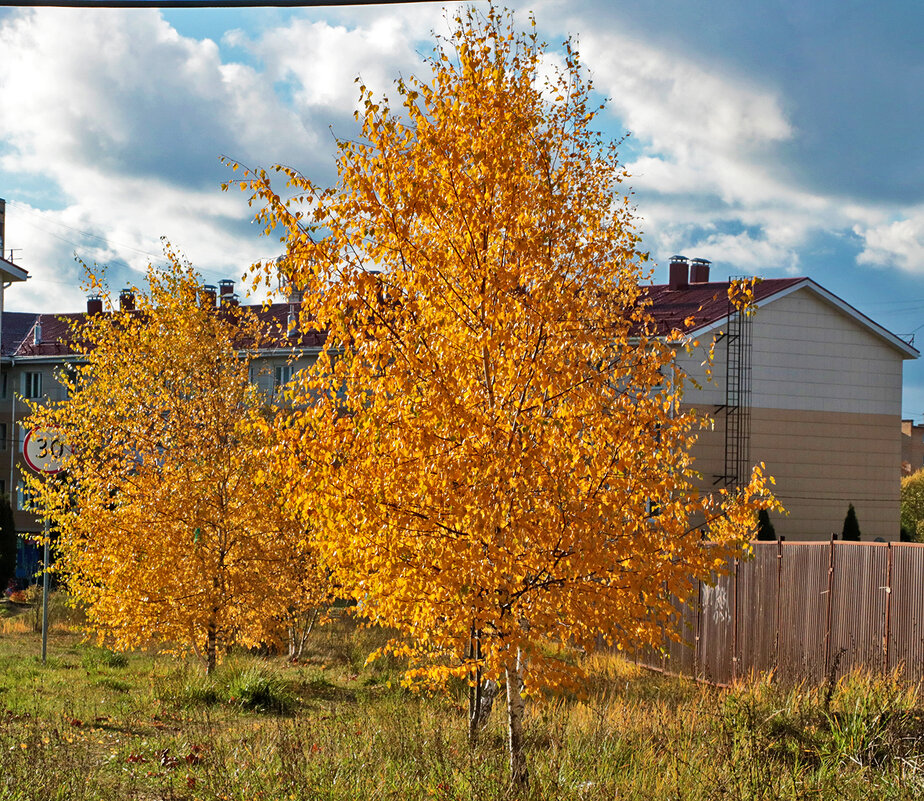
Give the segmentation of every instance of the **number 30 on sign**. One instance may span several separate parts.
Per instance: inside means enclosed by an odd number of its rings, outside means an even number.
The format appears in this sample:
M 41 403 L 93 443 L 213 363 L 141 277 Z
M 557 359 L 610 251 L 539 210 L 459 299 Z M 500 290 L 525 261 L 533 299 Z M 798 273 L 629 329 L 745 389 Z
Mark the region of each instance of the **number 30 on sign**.
M 63 470 L 63 458 L 70 453 L 70 449 L 59 432 L 36 429 L 32 429 L 27 433 L 23 442 L 23 456 L 26 463 L 32 470 L 42 473 L 55 474 Z

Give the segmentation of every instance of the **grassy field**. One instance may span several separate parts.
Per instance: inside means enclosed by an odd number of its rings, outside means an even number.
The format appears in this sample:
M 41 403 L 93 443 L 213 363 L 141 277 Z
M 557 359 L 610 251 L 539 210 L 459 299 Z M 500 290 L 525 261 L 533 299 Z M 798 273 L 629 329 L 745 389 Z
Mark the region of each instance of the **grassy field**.
M 466 743 L 463 692 L 422 699 L 399 688 L 400 665 L 387 661 L 365 667 L 365 655 L 383 640 L 380 633 L 358 629 L 348 620 L 335 620 L 313 634 L 308 654 L 299 665 L 243 654 L 229 657 L 212 680 L 204 678 L 200 666 L 153 654 L 117 654 L 94 647 L 63 626 L 51 631 L 48 664 L 40 663 L 40 641 L 28 614 L 0 621 L 0 798 L 5 799 L 400 799 L 502 799 L 508 796 L 502 716 L 496 711 L 478 748 L 471 752 Z M 591 659 L 586 699 L 564 698 L 530 701 L 526 714 L 532 799 L 924 799 L 924 703 L 918 690 L 855 676 L 830 687 L 784 690 L 765 680 L 722 691 L 643 671 L 615 657 Z

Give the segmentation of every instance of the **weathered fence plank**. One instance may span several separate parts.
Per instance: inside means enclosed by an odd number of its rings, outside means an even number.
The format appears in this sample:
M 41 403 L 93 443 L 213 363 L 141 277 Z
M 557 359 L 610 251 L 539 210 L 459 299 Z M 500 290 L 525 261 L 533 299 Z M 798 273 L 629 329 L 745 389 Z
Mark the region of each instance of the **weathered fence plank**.
M 696 602 L 678 606 L 680 626 L 685 642 L 666 641 L 661 652 L 650 648 L 638 656 L 642 664 L 718 684 L 727 684 L 752 672 L 772 672 L 783 682 L 821 682 L 829 674 L 840 675 L 861 668 L 880 675 L 898 669 L 907 680 L 924 680 L 924 545 L 901 543 L 853 543 L 833 541 L 828 543 L 754 542 L 754 557 L 730 566 L 730 572 L 699 588 Z

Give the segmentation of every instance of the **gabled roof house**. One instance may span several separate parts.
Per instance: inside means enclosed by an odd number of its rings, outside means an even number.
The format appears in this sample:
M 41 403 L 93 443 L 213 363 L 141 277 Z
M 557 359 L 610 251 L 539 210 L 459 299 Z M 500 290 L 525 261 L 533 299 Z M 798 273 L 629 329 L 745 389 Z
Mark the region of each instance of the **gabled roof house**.
M 729 313 L 728 281 L 710 281 L 708 261 L 673 258 L 669 283 L 649 287 L 653 315 L 665 332 L 674 327 L 692 334 L 702 344 L 690 353 L 678 352 L 677 361 L 699 386 L 688 385 L 684 401 L 715 416 L 715 428 L 703 432 L 694 454 L 704 487 L 742 482 L 753 464 L 762 461 L 776 480 L 776 492 L 789 514 L 773 521 L 777 534 L 792 540 L 819 540 L 840 533 L 849 504 L 854 504 L 864 539 L 899 539 L 899 466 L 901 462 L 901 406 L 903 361 L 919 357 L 917 350 L 808 277 L 759 280 L 754 291 L 756 310 L 751 316 Z M 712 380 L 706 378 L 702 363 L 713 337 L 718 337 Z M 692 326 L 684 328 L 685 319 L 692 318 Z

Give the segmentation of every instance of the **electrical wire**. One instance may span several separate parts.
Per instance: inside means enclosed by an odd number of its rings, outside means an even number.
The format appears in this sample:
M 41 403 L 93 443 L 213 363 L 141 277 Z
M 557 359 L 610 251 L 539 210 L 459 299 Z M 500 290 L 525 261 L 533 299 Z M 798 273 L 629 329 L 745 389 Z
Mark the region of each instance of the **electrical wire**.
M 158 254 L 111 240 L 105 237 L 76 228 L 52 219 L 17 201 L 7 200 L 7 206 L 15 209 L 19 212 L 31 215 L 40 219 L 46 223 L 51 223 L 86 238 L 97 240 L 115 252 L 122 250 L 129 250 L 149 258 L 156 262 L 163 261 L 163 253 Z M 87 244 L 78 242 L 56 233 L 26 219 L 20 219 L 19 222 L 24 223 L 30 226 L 46 235 L 59 240 L 74 247 L 75 251 L 87 248 Z M 226 275 L 215 270 L 200 270 L 201 275 L 208 280 L 214 280 L 215 276 Z M 72 282 L 58 281 L 43 276 L 40 281 L 72 286 Z M 251 259 L 247 264 L 263 260 L 264 258 L 258 259 Z
M 94 239 L 114 249 L 126 249 L 148 257 L 156 259 L 161 258 L 162 254 L 160 255 L 121 243 L 115 242 L 104 237 L 65 224 L 34 211 L 23 204 L 13 201 L 7 201 L 7 206 L 12 207 L 21 212 L 40 218 L 45 222 L 53 224 L 78 234 L 82 237 Z M 81 244 L 68 239 L 27 220 L 21 220 L 26 224 L 49 235 L 76 247 L 85 247 L 85 243 Z

